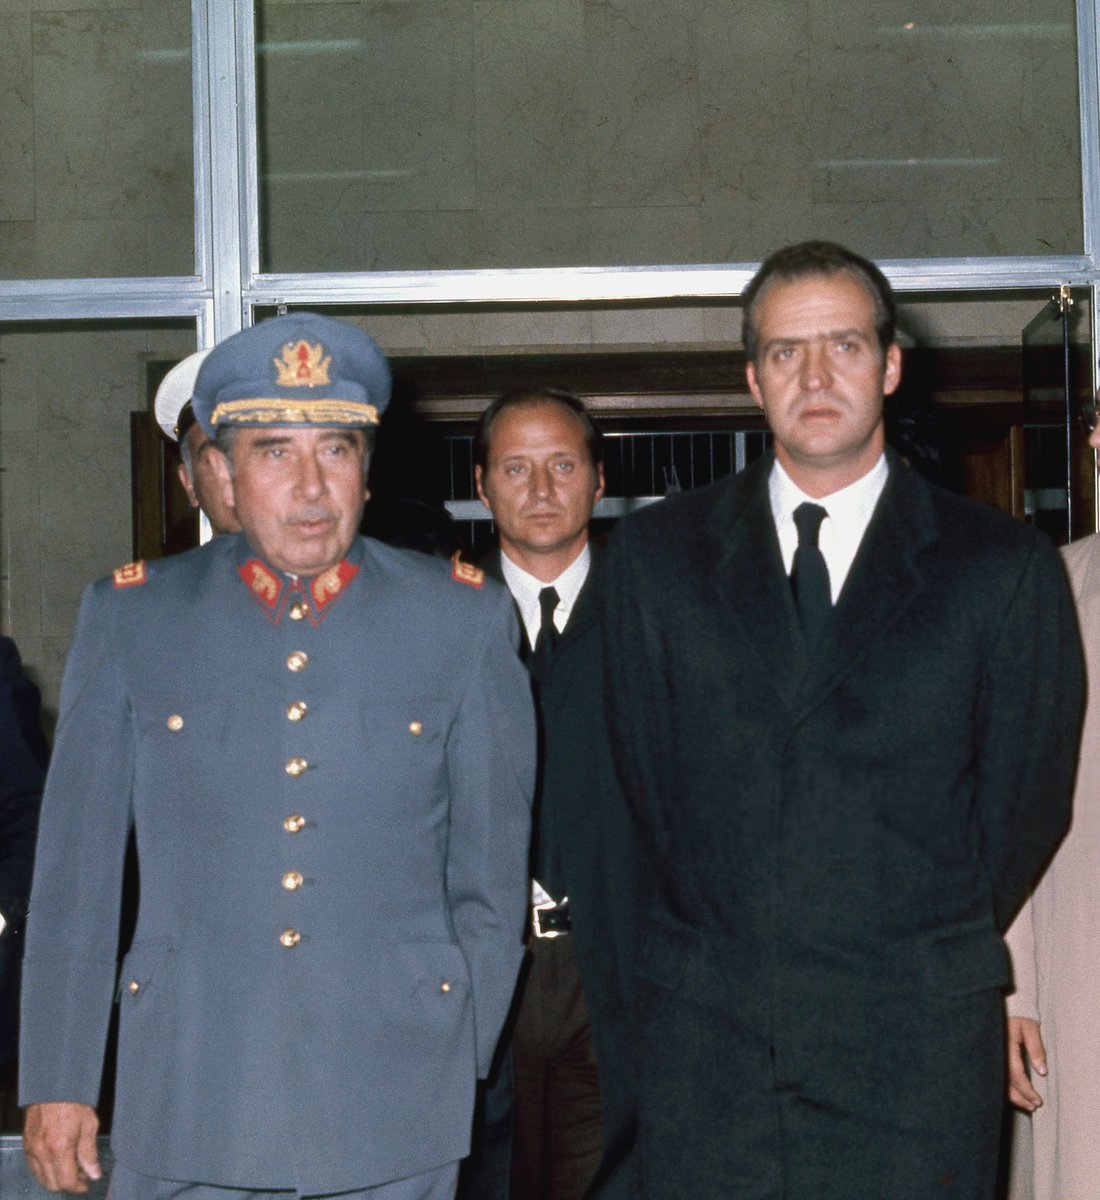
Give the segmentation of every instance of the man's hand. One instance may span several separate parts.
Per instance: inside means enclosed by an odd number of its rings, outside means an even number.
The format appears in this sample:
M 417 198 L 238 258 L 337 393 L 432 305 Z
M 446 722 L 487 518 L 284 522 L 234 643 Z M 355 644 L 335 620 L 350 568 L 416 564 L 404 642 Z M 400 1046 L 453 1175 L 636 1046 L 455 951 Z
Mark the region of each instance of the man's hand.
M 1014 1105 L 1028 1112 L 1033 1112 L 1044 1103 L 1032 1084 L 1029 1071 L 1044 1077 L 1047 1073 L 1046 1056 L 1038 1022 L 1029 1018 L 1009 1017 L 1007 1021 L 1007 1033 L 1008 1099 Z
M 102 1172 L 98 1159 L 96 1139 L 99 1123 L 94 1109 L 87 1105 L 70 1102 L 50 1102 L 28 1106 L 26 1111 L 23 1141 L 28 1164 L 38 1181 L 48 1190 L 85 1194 L 89 1189 L 89 1181 L 101 1179 Z

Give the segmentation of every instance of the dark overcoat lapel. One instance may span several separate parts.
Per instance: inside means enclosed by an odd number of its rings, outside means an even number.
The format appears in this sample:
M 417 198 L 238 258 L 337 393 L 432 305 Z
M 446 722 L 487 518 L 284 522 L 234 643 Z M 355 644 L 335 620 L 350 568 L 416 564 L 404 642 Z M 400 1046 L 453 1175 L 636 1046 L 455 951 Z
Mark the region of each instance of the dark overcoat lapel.
M 708 536 L 712 538 L 717 559 L 714 577 L 719 602 L 742 627 L 744 641 L 761 660 L 762 675 L 786 705 L 791 704 L 808 665 L 788 578 L 784 572 L 769 499 L 768 481 L 771 459 L 770 454 L 749 469 L 717 503 L 708 524 Z M 758 568 L 746 573 L 744 563 L 758 564 Z
M 926 491 L 915 486 L 909 469 L 891 452 L 889 477 L 835 607 L 834 617 L 820 652 L 808 670 L 798 694 L 796 708 L 801 713 L 821 702 L 849 673 L 858 670 L 866 654 L 872 653 L 882 631 L 904 620 L 907 608 L 917 602 L 927 582 L 919 565 L 920 555 L 936 536 L 935 518 Z
M 747 648 L 760 659 L 763 677 L 796 719 L 818 704 L 860 663 L 885 628 L 903 619 L 908 606 L 915 603 L 926 582 L 919 561 L 924 550 L 936 537 L 936 520 L 926 491 L 915 485 L 904 464 L 888 450 L 889 477 L 835 607 L 834 617 L 815 656 L 807 656 L 788 577 L 784 571 L 769 500 L 768 477 L 773 458 L 767 456 L 744 477 L 744 486 L 729 490 L 714 507 L 708 526 L 716 557 L 715 584 L 719 602 L 741 626 Z M 759 564 L 756 570 L 745 571 L 745 562 Z

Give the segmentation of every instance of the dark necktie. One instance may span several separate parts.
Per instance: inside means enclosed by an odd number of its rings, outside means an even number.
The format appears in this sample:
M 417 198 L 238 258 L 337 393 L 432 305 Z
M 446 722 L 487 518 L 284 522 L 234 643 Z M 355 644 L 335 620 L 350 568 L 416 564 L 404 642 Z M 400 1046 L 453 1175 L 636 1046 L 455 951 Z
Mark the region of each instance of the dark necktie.
M 553 655 L 558 636 L 553 616 L 560 599 L 556 589 L 548 586 L 541 589 L 539 594 L 540 624 L 530 663 L 530 667 L 537 693 L 543 693 L 549 681 Z M 559 873 L 552 863 L 546 824 L 543 818 L 541 800 L 536 808 L 536 825 L 532 840 L 532 854 L 531 865 L 533 877 L 556 900 L 562 900 L 558 879 Z
M 818 537 L 821 524 L 828 514 L 822 506 L 810 503 L 802 503 L 794 510 L 793 519 L 798 531 L 799 539 L 792 566 L 791 581 L 797 609 L 808 650 L 815 646 L 829 619 L 832 608 L 829 574 L 824 558 L 818 546 Z
M 553 620 L 553 615 L 559 602 L 559 595 L 554 587 L 545 587 L 539 592 L 540 626 L 533 650 L 532 673 L 537 681 L 545 682 L 548 677 L 554 649 L 557 639 L 557 630 Z

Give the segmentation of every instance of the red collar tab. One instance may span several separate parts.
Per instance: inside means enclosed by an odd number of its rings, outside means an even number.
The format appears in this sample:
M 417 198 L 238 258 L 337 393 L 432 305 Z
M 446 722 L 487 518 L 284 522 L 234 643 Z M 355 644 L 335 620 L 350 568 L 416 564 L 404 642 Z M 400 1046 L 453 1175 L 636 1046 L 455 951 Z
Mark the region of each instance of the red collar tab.
M 314 578 L 309 585 L 309 591 L 312 598 L 313 606 L 319 618 L 344 590 L 359 571 L 359 567 L 343 558 L 340 562 Z
M 113 586 L 117 589 L 143 585 L 148 581 L 148 573 L 145 560 L 128 563 L 114 570 L 113 575 Z
M 463 561 L 457 550 L 452 557 L 452 579 L 480 589 L 483 585 L 485 576 L 483 570 Z
M 277 624 L 279 620 L 283 588 L 288 580 L 275 574 L 259 558 L 252 558 L 238 568 L 241 579 L 249 589 L 250 593 L 271 621 Z
M 345 558 L 308 582 L 277 574 L 258 558 L 252 558 L 238 568 L 240 576 L 251 594 L 272 624 L 280 625 L 289 610 L 291 619 L 298 621 L 306 616 L 312 625 L 317 626 L 360 569 Z

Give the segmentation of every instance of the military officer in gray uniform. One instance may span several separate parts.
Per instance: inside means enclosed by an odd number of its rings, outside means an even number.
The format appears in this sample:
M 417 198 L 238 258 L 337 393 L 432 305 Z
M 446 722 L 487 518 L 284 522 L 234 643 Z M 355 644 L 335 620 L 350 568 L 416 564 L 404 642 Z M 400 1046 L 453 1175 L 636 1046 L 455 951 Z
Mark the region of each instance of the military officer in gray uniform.
M 234 1193 L 365 1194 L 376 1200 L 448 1197 L 468 1142 L 475 1078 L 487 1072 L 521 962 L 535 734 L 528 681 L 514 651 L 519 634 L 509 594 L 471 569 L 359 538 L 370 430 L 389 398 L 390 377 L 383 355 L 367 335 L 343 322 L 303 313 L 267 321 L 218 345 L 202 365 L 193 397 L 198 420 L 218 442 L 220 482 L 244 529 L 177 557 L 122 568 L 86 592 L 64 680 L 55 753 L 46 788 L 27 939 L 21 1056 L 26 1151 L 33 1171 L 47 1188 L 81 1192 L 101 1173 L 95 1154 L 96 1105 L 113 998 L 121 1007 L 113 1138 L 113 1200 L 234 1200 Z M 140 908 L 132 946 L 119 972 L 116 935 L 124 851 L 132 824 L 140 858 Z

